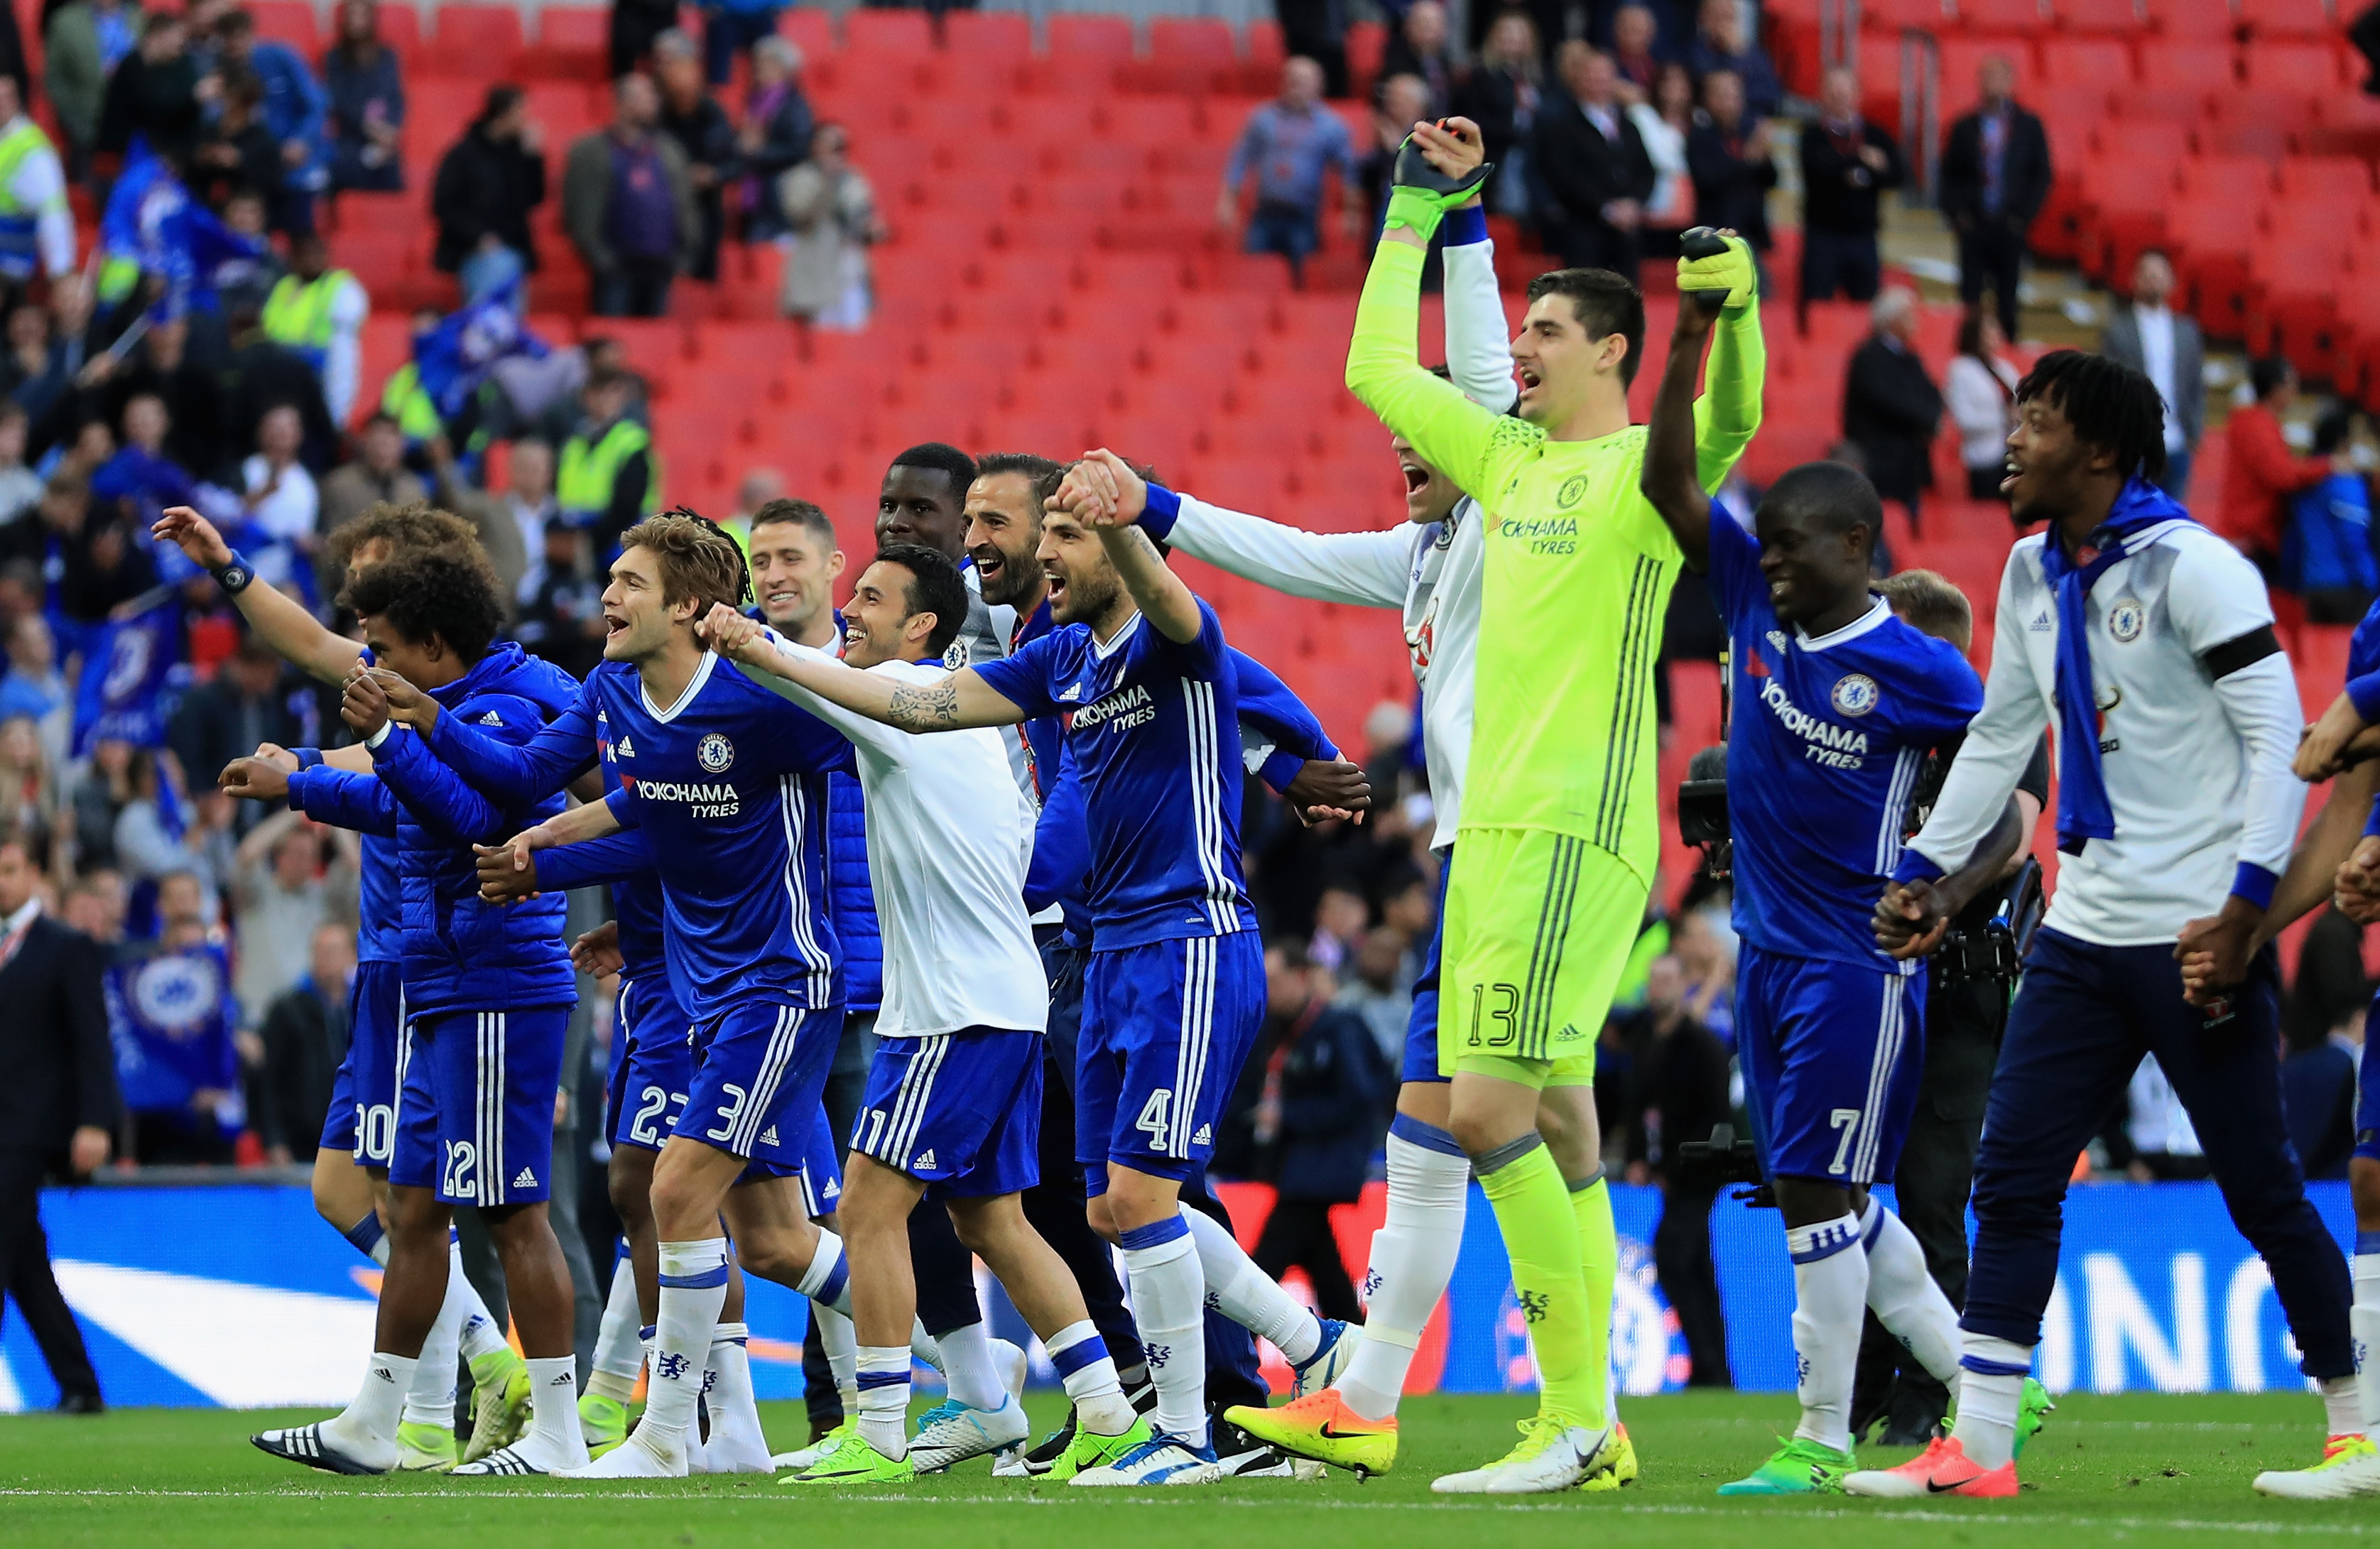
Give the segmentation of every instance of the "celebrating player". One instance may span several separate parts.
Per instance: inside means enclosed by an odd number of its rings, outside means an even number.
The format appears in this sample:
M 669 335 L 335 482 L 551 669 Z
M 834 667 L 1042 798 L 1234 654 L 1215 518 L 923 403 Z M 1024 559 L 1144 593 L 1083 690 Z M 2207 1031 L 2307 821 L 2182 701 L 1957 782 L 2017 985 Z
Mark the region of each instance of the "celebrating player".
M 1973 1196 L 1977 1229 L 1966 1309 L 1956 1429 L 1906 1466 L 1849 1476 L 1852 1495 L 2013 1496 L 2022 1391 L 2056 1275 L 2062 1200 L 2072 1163 L 2146 1053 L 2154 1055 L 2190 1115 L 2234 1221 L 2265 1260 L 2309 1375 L 2322 1384 L 2334 1436 L 2359 1432 L 2346 1265 L 2310 1202 L 2286 1136 L 2277 1082 L 2276 954 L 2253 947 L 2296 831 L 2304 792 L 2289 769 L 2301 725 L 2296 692 L 2260 581 L 2248 563 L 2153 485 L 2164 463 L 2163 401 L 2145 375 L 2100 356 L 2052 351 L 2019 384 L 2006 487 L 2019 521 L 2050 524 L 2013 548 L 2000 586 L 1998 635 L 1984 702 L 1927 823 L 1903 851 L 1887 908 L 1911 902 L 1926 923 L 1942 915 L 1931 884 L 1970 858 L 1998 820 L 2044 725 L 2058 722 L 2059 886 L 2030 950 L 1992 1083 Z M 2206 1004 L 2189 1002 L 2176 956 L 2205 951 Z
M 372 672 L 390 671 L 499 738 L 526 743 L 577 689 L 566 675 L 512 643 L 493 644 L 503 608 L 492 577 L 476 556 L 442 551 L 397 555 L 368 569 L 348 589 L 376 662 L 349 679 L 342 715 L 374 754 L 370 775 L 310 762 L 282 779 L 294 808 L 397 840 L 402 890 L 406 1059 L 390 1177 L 392 1253 L 382 1289 L 376 1346 L 359 1398 L 333 1421 L 254 1436 L 263 1451 L 333 1472 L 380 1473 L 395 1465 L 402 1403 L 447 1289 L 452 1206 L 478 1205 L 500 1255 L 531 1383 L 531 1428 L 516 1442 L 455 1470 L 458 1475 L 550 1473 L 582 1466 L 588 1458 L 577 1414 L 571 1285 L 547 1212 L 556 1093 L 575 985 L 560 938 L 562 898 L 511 912 L 480 902 L 471 845 L 516 828 L 530 808 L 492 805 L 429 756 L 411 734 L 395 735 Z
M 1079 1419 L 1076 1443 L 1054 1470 L 1061 1478 L 1115 1459 L 1148 1439 L 1064 1265 L 1025 1220 L 1018 1194 L 1035 1180 L 1046 992 L 1022 898 L 1035 814 L 1025 795 L 998 801 L 1008 766 L 1003 740 L 990 730 L 920 738 L 844 709 L 779 675 L 787 659 L 828 671 L 834 656 L 780 639 L 732 610 L 714 607 L 705 630 L 714 648 L 852 739 L 868 792 L 870 851 L 883 930 L 887 991 L 873 1066 L 855 1137 L 843 1210 L 860 1335 L 859 1422 L 855 1434 L 797 1478 L 810 1483 L 897 1482 L 942 1458 L 909 1456 L 906 1423 L 911 1373 L 907 1337 L 915 1313 L 906 1219 L 921 1199 L 946 1205 L 962 1241 L 988 1264 L 1048 1349 Z M 956 568 L 936 551 L 912 544 L 887 547 L 861 577 L 845 614 L 844 672 L 871 672 L 897 683 L 931 684 L 947 675 L 939 662 L 965 620 L 968 594 Z M 990 1450 L 1024 1440 L 1029 1431 L 1014 1398 L 979 1422 Z
M 1451 1075 L 1448 1121 L 1496 1211 L 1533 1338 L 1544 1391 L 1520 1445 L 1500 1460 L 1435 1482 L 1442 1493 L 1525 1493 L 1565 1489 L 1617 1462 L 1621 1446 L 1608 1409 L 1608 1304 L 1619 1256 L 1591 1128 L 1557 1157 L 1536 1126 L 1548 1087 L 1591 1087 L 1595 1045 L 1643 914 L 1658 847 L 1652 672 L 1665 604 L 1681 559 L 1675 540 L 1637 491 L 1645 433 L 1630 427 L 1626 395 L 1643 347 L 1644 302 L 1633 284 L 1603 270 L 1559 270 L 1531 283 L 1529 309 L 1510 348 L 1521 379 L 1517 420 L 1489 411 L 1417 364 L 1415 342 L 1423 258 L 1449 207 L 1471 202 L 1486 172 L 1468 151 L 1475 125 L 1417 125 L 1402 156 L 1349 352 L 1346 383 L 1417 455 L 1483 502 L 1482 594 L 1472 744 L 1493 755 L 1471 761 L 1458 825 L 1463 864 L 1451 871 L 1443 924 L 1440 1067 Z M 1757 428 L 1762 353 L 1750 254 L 1733 245 L 1720 257 L 1688 264 L 1683 283 L 1726 294 L 1708 394 L 1697 406 L 1699 484 L 1713 490 Z
M 1868 1190 L 1892 1172 L 1916 1102 L 1926 977 L 1917 941 L 1888 956 L 1872 934 L 1873 902 L 1898 858 L 1908 804 L 1929 750 L 1961 732 L 1982 702 L 1982 687 L 1959 649 L 1903 622 L 1868 586 L 1882 507 L 1864 474 L 1835 463 L 1806 464 L 1782 474 L 1759 502 L 1753 534 L 1714 504 L 1694 469 L 1692 398 L 1711 316 L 1689 298 L 1680 311 L 1647 435 L 1642 489 L 1692 564 L 1708 573 L 1729 633 L 1735 717 L 1727 745 L 1734 923 L 1742 938 L 1735 1027 L 1756 1142 L 1784 1221 L 1797 1299 L 1792 1323 L 1803 1416 L 1794 1435 L 1748 1477 L 1719 1487 L 1726 1495 L 1835 1493 L 1852 1466 L 1850 1407 L 1864 1313 L 1868 1307 L 1930 1372 L 1956 1391 L 1956 1313 L 1930 1275 L 1918 1240 Z M 1943 891 L 1960 905 L 2013 854 L 2022 829 L 2012 803 L 2000 826 Z
M 358 961 L 349 996 L 349 1041 L 337 1071 L 310 1181 L 315 1208 L 358 1249 L 385 1269 L 390 1253 L 384 1220 L 395 1131 L 404 1002 L 396 844 L 393 836 L 360 833 Z M 398 1470 L 443 1471 L 458 1460 L 454 1432 L 454 1376 L 458 1350 L 473 1373 L 475 1425 L 459 1460 L 471 1462 L 518 1439 L 529 1415 L 528 1372 L 461 1267 L 459 1245 L 452 1252 L 446 1300 L 424 1348 L 398 1432 Z M 355 641 L 333 633 L 298 603 L 272 587 L 254 586 L 254 571 L 196 511 L 179 506 L 164 512 L 152 533 L 211 573 L 259 639 L 320 682 L 342 685 L 365 656 Z M 332 535 L 330 548 L 355 575 L 396 554 L 432 551 L 482 556 L 469 523 L 428 506 L 379 504 Z M 250 778 L 276 782 L 298 765 L 288 751 L 267 746 L 223 772 L 226 789 L 246 795 Z M 351 746 L 328 754 L 328 762 L 359 772 L 370 769 L 370 754 Z
M 1223 1228 L 1179 1204 L 1181 1183 L 1212 1150 L 1213 1124 L 1261 1013 L 1261 962 L 1239 869 L 1237 826 L 1242 761 L 1221 734 L 1235 722 L 1236 682 L 1214 612 L 1173 575 L 1147 537 L 1111 515 L 1097 534 L 1123 586 L 1096 616 L 1052 632 L 1011 656 L 916 687 L 792 660 L 784 675 L 834 703 L 907 731 L 941 732 L 1073 712 L 1065 742 L 1083 782 L 1094 931 L 1077 1077 L 1078 1158 L 1087 1166 L 1093 1223 L 1122 1246 L 1158 1403 L 1152 1436 L 1111 1464 L 1077 1472 L 1073 1483 L 1090 1486 L 1205 1482 L 1220 1477 L 1204 1408 L 1202 1305 L 1210 1289 L 1225 1313 L 1272 1340 L 1310 1386 L 1330 1380 L 1353 1338 L 1344 1325 L 1318 1321 L 1254 1265 Z M 1112 511 L 1137 478 L 1119 458 L 1099 453 Z M 1075 520 L 1053 510 L 1045 520 L 1044 549 L 1084 535 Z M 1066 611 L 1072 571 L 1052 570 L 1052 607 Z

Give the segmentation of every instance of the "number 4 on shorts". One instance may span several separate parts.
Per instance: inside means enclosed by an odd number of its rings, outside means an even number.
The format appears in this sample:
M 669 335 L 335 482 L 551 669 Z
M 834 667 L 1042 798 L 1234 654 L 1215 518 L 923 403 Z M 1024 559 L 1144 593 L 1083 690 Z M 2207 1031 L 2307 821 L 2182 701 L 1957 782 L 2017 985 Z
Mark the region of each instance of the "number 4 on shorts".
M 1135 1122 L 1136 1129 L 1149 1135 L 1150 1151 L 1163 1153 L 1166 1149 L 1170 1126 L 1168 1115 L 1172 1096 L 1171 1090 L 1160 1088 L 1150 1092 Z

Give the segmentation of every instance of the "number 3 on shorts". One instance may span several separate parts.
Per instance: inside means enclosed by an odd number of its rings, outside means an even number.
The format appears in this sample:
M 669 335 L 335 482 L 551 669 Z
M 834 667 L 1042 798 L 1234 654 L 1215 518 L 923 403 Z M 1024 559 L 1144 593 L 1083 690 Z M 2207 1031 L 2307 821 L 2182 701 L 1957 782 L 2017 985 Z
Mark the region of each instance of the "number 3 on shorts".
M 1170 1127 L 1168 1114 L 1172 1095 L 1170 1089 L 1158 1088 L 1150 1092 L 1134 1127 L 1149 1135 L 1149 1150 L 1161 1154 L 1166 1151 Z
M 1847 1170 L 1848 1158 L 1856 1137 L 1862 1110 L 1853 1108 L 1837 1108 L 1830 1113 L 1829 1126 L 1841 1132 L 1838 1151 L 1828 1169 L 1829 1175 L 1843 1175 Z

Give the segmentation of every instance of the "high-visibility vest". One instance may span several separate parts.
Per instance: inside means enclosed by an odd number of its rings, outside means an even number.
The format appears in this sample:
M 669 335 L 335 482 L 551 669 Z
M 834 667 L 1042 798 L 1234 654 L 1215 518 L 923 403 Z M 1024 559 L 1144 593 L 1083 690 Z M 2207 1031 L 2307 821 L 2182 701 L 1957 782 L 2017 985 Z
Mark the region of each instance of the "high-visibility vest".
M 395 418 L 407 442 L 426 442 L 443 433 L 444 426 L 434 402 L 419 383 L 419 367 L 409 360 L 394 371 L 385 384 L 380 405 L 382 411 Z
M 281 277 L 269 295 L 259 321 L 266 336 L 303 355 L 318 371 L 322 369 L 334 331 L 332 309 L 339 288 L 352 278 L 346 271 L 337 270 L 326 272 L 309 284 L 292 273 Z
M 29 118 L 20 117 L 13 127 L 0 137 L 0 274 L 18 279 L 28 278 L 39 271 L 38 220 L 42 212 L 39 208 L 19 206 L 13 189 L 14 178 L 27 157 L 38 151 L 55 151 L 43 129 Z
M 574 433 L 564 445 L 558 462 L 555 489 L 555 502 L 562 514 L 582 523 L 599 515 L 609 507 L 621 466 L 633 455 L 651 449 L 650 432 L 632 419 L 625 418 L 613 423 L 590 448 L 583 434 Z M 658 456 L 649 458 L 649 476 L 639 514 L 650 515 L 660 509 L 660 470 Z

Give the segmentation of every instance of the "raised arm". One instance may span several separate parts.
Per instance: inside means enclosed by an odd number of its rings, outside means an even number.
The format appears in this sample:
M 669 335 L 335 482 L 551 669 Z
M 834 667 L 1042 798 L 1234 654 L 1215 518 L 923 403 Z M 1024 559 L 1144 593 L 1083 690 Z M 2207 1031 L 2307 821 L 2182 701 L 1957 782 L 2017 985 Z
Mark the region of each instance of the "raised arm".
M 1453 385 L 1481 406 L 1498 414 L 1508 414 L 1519 397 L 1509 348 L 1510 330 L 1494 261 L 1494 249 L 1481 204 L 1472 201 L 1447 212 L 1440 228 L 1443 282 L 1445 358 Z
M 273 587 L 255 584 L 253 574 L 237 557 L 210 521 L 187 505 L 168 508 L 152 528 L 152 537 L 173 543 L 194 563 L 214 575 L 254 633 L 282 657 L 320 681 L 342 684 L 363 654 L 358 644 L 329 630 L 304 607 Z
M 389 674 L 375 674 L 390 703 L 392 719 L 412 726 L 424 748 L 481 792 L 508 807 L 527 806 L 564 789 L 596 764 L 595 712 L 589 692 L 583 686 L 577 700 L 523 744 L 492 736 L 460 717 L 440 714 L 436 700 Z
M 848 708 L 774 670 L 778 663 L 792 661 L 844 672 L 856 672 L 832 654 L 787 640 L 769 627 L 747 617 L 744 622 L 754 626 L 759 636 L 749 661 L 736 657 L 738 664 L 757 684 L 815 716 L 855 744 L 868 745 L 897 760 L 909 733 L 862 713 Z
M 1672 532 L 1689 564 L 1698 571 L 1708 569 L 1712 502 L 1697 469 L 1695 387 L 1704 351 L 1716 319 L 1687 299 L 1679 306 L 1668 356 L 1654 400 L 1640 478 L 1640 490 Z
M 348 683 L 341 714 L 373 751 L 375 774 L 426 829 L 453 842 L 487 842 L 504 836 L 510 825 L 505 810 L 426 748 L 423 737 L 389 719 L 386 700 L 373 673 L 360 671 Z M 497 733 L 525 743 L 542 725 L 533 706 L 509 696 L 480 702 L 489 708 L 477 719 L 497 718 Z
M 395 838 L 397 825 L 397 803 L 393 793 L 375 776 L 318 764 L 299 768 L 287 776 L 286 793 L 292 806 L 324 823 L 385 838 Z
M 833 660 L 806 661 L 783 655 L 768 645 L 766 629 L 724 604 L 717 604 L 698 628 L 709 644 L 740 666 L 752 665 L 812 691 L 826 702 L 906 732 L 933 732 L 1019 723 L 1026 719 L 1026 712 L 990 686 L 970 667 L 931 684 L 907 686 Z
M 1098 509 L 1079 504 L 1073 508 L 1098 534 L 1108 557 L 1141 612 L 1159 632 L 1178 645 L 1197 640 L 1205 626 L 1196 595 L 1170 568 L 1148 537 L 1135 524 L 1148 504 L 1148 485 L 1123 459 L 1104 448 L 1088 454 L 1073 472 L 1076 479 L 1095 487 L 1105 499 Z M 1068 489 L 1062 487 L 1058 500 L 1065 502 Z

